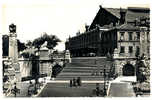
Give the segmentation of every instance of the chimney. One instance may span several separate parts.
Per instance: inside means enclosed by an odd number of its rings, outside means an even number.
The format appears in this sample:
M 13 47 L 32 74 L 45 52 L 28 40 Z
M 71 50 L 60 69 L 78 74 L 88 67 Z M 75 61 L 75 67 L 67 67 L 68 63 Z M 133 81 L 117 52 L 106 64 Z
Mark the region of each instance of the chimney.
M 99 5 L 100 9 L 102 8 L 102 5 Z
M 120 9 L 120 24 L 124 24 L 126 20 L 125 21 L 126 14 L 126 10 L 121 8 Z
M 85 24 L 86 33 L 89 29 L 89 26 Z

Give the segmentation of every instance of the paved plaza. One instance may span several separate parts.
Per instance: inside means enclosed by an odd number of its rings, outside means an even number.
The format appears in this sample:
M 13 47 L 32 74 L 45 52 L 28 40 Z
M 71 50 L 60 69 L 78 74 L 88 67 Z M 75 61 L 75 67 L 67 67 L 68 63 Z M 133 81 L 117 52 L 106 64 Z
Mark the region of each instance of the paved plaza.
M 94 91 L 96 87 L 96 83 L 99 83 L 99 86 L 101 90 L 103 90 L 104 82 L 102 81 L 82 81 L 82 85 L 81 86 L 71 87 L 70 86 L 69 81 L 50 80 L 52 81 L 47 81 L 47 83 L 43 89 L 39 94 L 38 96 L 41 97 L 92 97 L 97 96 L 93 93 L 93 89 Z M 119 82 L 118 83 L 118 79 L 117 82 L 113 81 L 110 81 L 107 91 L 107 97 L 135 97 L 135 94 L 133 90 L 133 86 L 130 83 L 121 81 Z

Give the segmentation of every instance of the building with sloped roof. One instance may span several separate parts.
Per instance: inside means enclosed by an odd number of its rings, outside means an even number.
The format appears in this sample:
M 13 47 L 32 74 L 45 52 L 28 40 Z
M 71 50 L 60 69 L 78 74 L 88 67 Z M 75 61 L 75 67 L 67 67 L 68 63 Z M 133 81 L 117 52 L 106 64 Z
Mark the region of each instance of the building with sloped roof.
M 83 33 L 73 37 L 70 37 L 66 43 L 66 47 L 70 52 L 72 56 L 89 56 L 90 53 L 94 53 L 97 56 L 106 56 L 108 52 L 109 53 L 112 54 L 114 53 L 114 49 L 117 48 L 122 56 L 130 54 L 130 57 L 135 57 L 136 50 L 137 51 L 141 51 L 140 49 L 141 32 L 142 27 L 146 28 L 145 29 L 145 37 L 149 37 L 149 26 L 150 22 L 149 21 L 150 17 L 149 15 L 150 10 L 149 8 L 145 8 L 129 7 L 127 9 L 117 8 L 104 8 L 100 6 L 100 8 L 93 21 L 89 27 L 87 26 L 86 32 Z M 146 43 L 147 47 L 145 48 L 149 48 L 149 42 Z M 119 40 L 123 38 L 125 39 L 123 40 Z M 147 49 L 147 52 L 149 52 L 149 49 Z M 126 53 L 124 54 L 121 53 Z
M 70 51 L 72 57 L 94 56 L 99 56 L 99 57 L 103 56 L 107 56 L 107 58 L 112 57 L 113 57 L 113 61 L 116 74 L 126 76 L 134 76 L 138 74 L 137 69 L 135 66 L 137 57 L 142 55 L 143 56 L 147 56 L 147 58 L 150 58 L 150 51 L 149 53 L 150 45 L 150 10 L 149 8 L 145 8 L 129 7 L 127 9 L 117 8 L 102 8 L 100 5 L 100 8 L 98 12 L 90 26 L 86 26 L 86 30 L 85 32 L 70 38 L 68 40 L 65 44 L 66 45 L 66 49 Z

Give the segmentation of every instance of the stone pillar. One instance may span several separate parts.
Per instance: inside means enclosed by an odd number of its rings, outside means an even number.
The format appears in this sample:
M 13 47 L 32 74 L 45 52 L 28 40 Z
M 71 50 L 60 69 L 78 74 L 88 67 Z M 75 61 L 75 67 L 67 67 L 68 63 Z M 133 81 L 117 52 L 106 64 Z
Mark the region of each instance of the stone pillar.
M 20 65 L 19 66 L 18 57 L 18 51 L 17 38 L 16 29 L 16 25 L 12 24 L 10 25 L 9 26 L 9 32 L 10 30 L 9 39 L 9 58 L 11 58 L 12 63 L 12 67 L 14 71 L 15 76 L 13 80 L 10 81 L 12 81 L 11 85 L 15 84 L 16 82 L 16 87 L 19 89 L 21 89 L 21 84 L 20 86 L 21 80 Z
M 17 38 L 16 29 L 16 25 L 12 24 L 10 25 L 9 26 L 10 33 L 9 36 L 9 58 L 13 59 L 12 60 L 12 67 L 14 68 L 15 72 L 15 76 L 16 82 L 20 82 L 21 81 L 20 66 L 18 60 L 18 51 Z
M 113 57 L 115 68 L 115 74 L 118 74 L 119 72 L 119 65 L 117 59 L 119 56 L 119 52 L 117 48 L 115 48 L 114 51 Z
M 10 33 L 9 36 L 9 57 L 14 61 L 12 62 L 17 62 L 18 60 L 18 52 L 17 39 L 16 40 L 17 34 L 15 33 Z
M 141 29 L 140 42 L 140 55 L 144 54 L 143 53 L 147 56 L 147 43 L 148 45 L 147 40 L 147 28 L 146 27 L 142 27 Z
M 69 63 L 71 63 L 71 59 L 69 50 L 66 50 L 65 53 L 65 59 L 67 59 Z

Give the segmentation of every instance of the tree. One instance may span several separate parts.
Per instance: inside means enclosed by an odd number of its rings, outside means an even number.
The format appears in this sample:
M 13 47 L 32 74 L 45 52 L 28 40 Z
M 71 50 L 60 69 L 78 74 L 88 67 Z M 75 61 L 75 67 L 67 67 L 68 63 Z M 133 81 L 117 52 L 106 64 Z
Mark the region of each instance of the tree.
M 3 54 L 1 55 L 5 56 L 8 56 L 9 48 L 9 36 L 7 35 L 3 35 L 2 38 L 3 47 L 2 51 L 3 49 Z M 26 44 L 19 41 L 21 40 L 17 39 L 18 48 L 18 52 L 22 51 L 27 48 L 25 45 Z
M 9 46 L 9 36 L 7 35 L 3 35 L 2 38 L 2 42 L 3 48 L 2 46 L 3 54 L 2 55 L 4 56 L 8 56 Z
M 25 50 L 27 47 L 26 48 L 25 43 L 20 42 L 20 40 L 17 40 L 18 46 L 18 52 Z
M 48 45 L 47 43 L 47 48 L 50 49 L 54 49 L 52 48 L 57 47 L 55 46 L 59 44 L 57 43 L 62 41 L 56 36 L 54 35 L 49 35 L 47 39 Z
M 138 81 L 141 83 L 147 81 L 149 81 L 150 69 L 149 70 L 150 66 L 149 68 L 149 63 L 145 63 L 148 62 L 145 60 L 147 60 L 144 56 L 143 54 L 142 56 L 137 58 L 136 64 L 136 68 L 137 80 Z
M 32 41 L 29 40 L 26 44 L 27 47 L 30 48 L 32 47 Z
M 45 41 L 42 37 L 38 37 L 40 38 L 36 38 L 33 42 L 32 45 L 39 50 L 41 46 Z
M 49 49 L 53 49 L 58 43 L 58 42 L 62 41 L 56 36 L 54 35 L 49 35 L 46 33 L 44 34 L 42 35 L 44 36 L 39 37 L 34 40 L 32 44 L 33 44 L 33 46 L 39 50 L 42 44 L 44 44 L 45 41 L 47 41 L 47 46 L 45 46 Z

